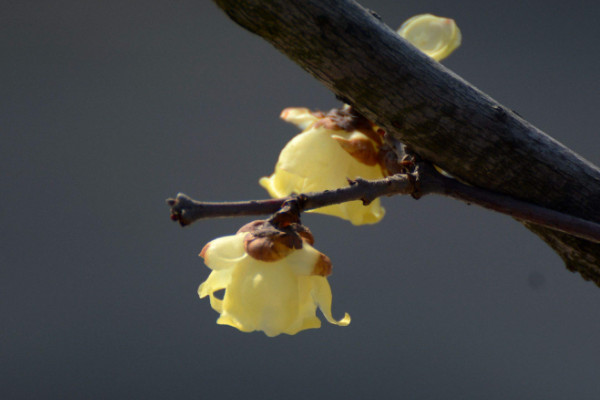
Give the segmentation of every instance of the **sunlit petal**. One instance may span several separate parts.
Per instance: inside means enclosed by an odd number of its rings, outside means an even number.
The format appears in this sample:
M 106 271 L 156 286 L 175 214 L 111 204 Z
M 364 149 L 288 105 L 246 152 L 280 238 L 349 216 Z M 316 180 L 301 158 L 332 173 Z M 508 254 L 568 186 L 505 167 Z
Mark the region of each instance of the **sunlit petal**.
M 284 197 L 294 193 L 303 193 L 336 189 L 348 186 L 348 179 L 354 179 L 358 177 L 371 180 L 384 178 L 382 168 L 377 164 L 373 165 L 373 159 L 376 155 L 376 144 L 361 132 L 328 129 L 324 126 L 316 127 L 311 123 L 306 130 L 292 139 L 281 152 L 273 174 L 269 177 L 264 177 L 259 180 L 259 184 L 265 188 L 273 198 Z M 384 211 L 378 199 L 366 206 L 360 201 L 354 201 L 312 210 L 314 212 L 331 215 L 348 220 L 356 225 L 377 223 L 384 215 Z M 355 141 L 365 141 L 371 143 L 370 153 L 367 161 L 361 162 L 359 157 L 344 149 L 344 144 Z M 296 109 L 286 109 L 287 113 L 294 116 L 294 122 L 303 118 L 314 122 L 315 118 L 305 107 Z

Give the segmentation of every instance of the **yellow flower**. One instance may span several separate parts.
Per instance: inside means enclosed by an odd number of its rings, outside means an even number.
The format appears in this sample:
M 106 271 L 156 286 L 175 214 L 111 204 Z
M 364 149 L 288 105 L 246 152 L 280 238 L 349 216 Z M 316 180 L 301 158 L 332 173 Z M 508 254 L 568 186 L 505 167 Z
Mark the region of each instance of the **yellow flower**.
M 242 228 L 236 235 L 222 237 L 212 241 L 206 245 L 200 254 L 206 264 L 212 271 L 207 280 L 199 286 L 198 293 L 201 299 L 209 295 L 212 308 L 221 314 L 216 323 L 233 326 L 243 332 L 262 331 L 268 336 L 276 336 L 282 333 L 293 335 L 302 330 L 321 327 L 321 321 L 315 314 L 318 306 L 329 323 L 345 326 L 349 324 L 350 318 L 347 313 L 339 322 L 333 319 L 331 312 L 332 293 L 326 277 L 331 271 L 331 263 L 328 257 L 313 248 L 302 234 L 301 244 L 296 243 L 292 244 L 286 242 L 288 238 L 279 236 L 269 237 L 254 234 Z M 225 289 L 222 300 L 215 296 L 215 292 Z
M 336 120 L 318 113 L 311 113 L 307 108 L 289 108 L 282 111 L 281 118 L 296 125 L 304 131 L 292 139 L 281 152 L 273 175 L 261 178 L 259 182 L 269 193 L 272 197 L 277 198 L 288 196 L 293 193 L 303 193 L 335 189 L 348 186 L 348 180 L 360 177 L 370 180 L 381 179 L 384 175 L 378 157 L 381 140 L 376 127 L 371 125 L 354 130 L 343 129 L 344 121 Z M 314 212 L 336 216 L 348 220 L 355 225 L 376 223 L 383 217 L 385 212 L 378 199 L 365 206 L 360 200 L 325 207 L 314 210 Z M 351 117 L 342 115 L 347 108 L 339 111 L 338 117 L 352 119 Z
M 461 43 L 461 33 L 453 19 L 439 17 L 429 14 L 424 14 L 415 16 L 404 22 L 397 32 L 401 36 L 407 40 L 423 52 L 437 61 L 439 61 L 450 55 Z

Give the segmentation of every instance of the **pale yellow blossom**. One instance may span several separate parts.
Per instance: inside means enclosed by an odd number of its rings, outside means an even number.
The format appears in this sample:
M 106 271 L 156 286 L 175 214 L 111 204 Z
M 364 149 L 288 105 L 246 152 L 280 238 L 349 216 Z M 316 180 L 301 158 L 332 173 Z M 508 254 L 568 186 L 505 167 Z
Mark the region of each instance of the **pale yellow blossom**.
M 420 50 L 435 60 L 439 61 L 450 55 L 456 48 L 460 46 L 462 37 L 458 27 L 453 19 L 439 17 L 429 14 L 424 14 L 415 16 L 404 22 L 398 30 L 398 34 L 404 38 Z
M 378 131 L 374 125 L 366 130 L 354 130 L 338 126 L 327 120 L 327 116 L 311 112 L 305 108 L 288 108 L 281 113 L 283 119 L 296 125 L 304 131 L 289 142 L 281 152 L 273 174 L 269 177 L 262 177 L 259 182 L 273 198 L 286 197 L 293 193 L 302 193 L 327 190 L 334 190 L 348 185 L 348 179 L 363 178 L 369 180 L 381 179 L 386 176 L 379 150 L 382 143 L 371 131 Z M 410 18 L 399 28 L 398 33 L 426 54 L 438 61 L 450 55 L 461 43 L 461 34 L 454 20 L 435 16 L 430 14 L 423 14 Z M 349 221 L 355 225 L 372 224 L 380 221 L 385 212 L 377 199 L 368 205 L 364 206 L 360 200 L 325 207 L 314 210 L 314 212 L 336 216 Z
M 294 193 L 303 193 L 348 187 L 348 180 L 360 177 L 369 180 L 382 179 L 384 174 L 376 159 L 379 144 L 358 130 L 348 132 L 342 128 L 330 129 L 324 124 L 318 124 L 324 117 L 315 115 L 305 108 L 288 108 L 282 112 L 281 118 L 294 124 L 304 131 L 292 139 L 281 152 L 273 175 L 260 179 L 259 183 L 275 198 L 284 197 Z M 347 220 L 356 225 L 377 223 L 385 214 L 378 198 L 366 206 L 360 201 L 354 201 L 328 206 L 314 210 L 314 212 L 336 216 Z M 356 154 L 355 150 L 361 153 Z
M 331 315 L 332 292 L 325 276 L 330 272 L 331 266 L 329 259 L 304 240 L 300 249 L 290 249 L 274 261 L 261 261 L 248 254 L 247 247 L 248 231 L 233 235 L 219 238 L 207 244 L 201 254 L 205 263 L 212 271 L 207 280 L 198 289 L 200 299 L 209 296 L 212 308 L 221 314 L 216 323 L 233 326 L 243 332 L 262 331 L 269 336 L 276 336 L 282 333 L 293 335 L 302 330 L 321 327 L 321 322 L 316 313 L 317 306 L 330 323 L 345 326 L 349 324 L 350 318 L 348 313 L 338 322 Z M 218 298 L 214 293 L 224 289 L 223 299 Z

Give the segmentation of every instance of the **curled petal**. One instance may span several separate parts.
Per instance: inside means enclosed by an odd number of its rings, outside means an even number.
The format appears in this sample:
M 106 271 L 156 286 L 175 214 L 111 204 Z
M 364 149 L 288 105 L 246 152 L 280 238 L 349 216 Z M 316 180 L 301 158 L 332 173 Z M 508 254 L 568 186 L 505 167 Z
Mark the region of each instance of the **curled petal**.
M 341 326 L 347 326 L 351 321 L 350 314 L 345 313 L 344 317 L 339 320 L 334 319 L 331 312 L 332 295 L 330 286 L 326 278 L 318 276 L 312 276 L 311 278 L 313 281 L 314 289 L 313 295 L 318 306 L 328 322 Z
M 220 313 L 223 311 L 222 300 L 214 296 L 215 292 L 226 288 L 231 281 L 231 270 L 218 270 L 212 272 L 209 276 L 206 281 L 201 284 L 198 289 L 198 294 L 201 299 L 210 295 L 210 303 L 213 309 Z

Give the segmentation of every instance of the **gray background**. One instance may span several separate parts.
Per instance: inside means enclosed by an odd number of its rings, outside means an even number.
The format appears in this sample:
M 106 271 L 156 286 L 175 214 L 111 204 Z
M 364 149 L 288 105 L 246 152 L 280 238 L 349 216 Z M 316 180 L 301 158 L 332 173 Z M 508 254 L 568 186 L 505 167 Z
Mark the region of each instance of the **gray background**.
M 357 228 L 331 217 L 310 215 L 303 219 L 316 236 L 316 247 L 333 259 L 334 316 L 349 312 L 354 320 L 347 329 L 333 326 L 271 339 L 260 333 L 246 334 L 214 324 L 218 315 L 195 292 L 209 272 L 196 255 L 208 240 L 232 233 L 249 219 L 206 221 L 184 229 L 170 221 L 164 199 L 180 191 L 204 200 L 234 200 L 266 197 L 256 180 L 272 171 L 279 150 L 298 130 L 278 120 L 280 110 L 291 105 L 327 109 L 339 104 L 329 92 L 265 42 L 237 27 L 209 1 L 26 1 L 4 1 L 0 18 L 1 79 L 0 132 L 1 236 L 0 267 L 0 397 L 4 399 L 196 398 L 249 399 L 369 398 L 444 399 L 597 399 L 600 392 L 600 289 L 566 270 L 558 257 L 536 237 L 512 219 L 443 198 L 386 198 L 387 217 L 378 225 Z M 600 87 L 598 5 L 590 1 L 363 1 L 393 27 L 414 14 L 428 12 L 455 18 L 463 33 L 463 46 L 444 63 L 451 69 L 594 163 L 600 163 L 597 122 Z

